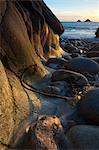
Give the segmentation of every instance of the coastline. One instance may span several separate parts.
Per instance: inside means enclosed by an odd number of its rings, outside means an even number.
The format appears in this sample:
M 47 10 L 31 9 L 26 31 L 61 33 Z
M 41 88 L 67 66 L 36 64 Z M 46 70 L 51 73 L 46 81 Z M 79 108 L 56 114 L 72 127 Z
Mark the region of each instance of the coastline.
M 95 34 L 96 30 L 99 26 L 99 23 L 97 22 L 62 22 L 62 24 L 64 27 L 64 33 L 60 36 L 66 39 L 67 38 L 71 39 L 70 38 L 74 39 L 72 38 L 77 39 L 84 39 L 88 40 L 86 39 L 91 40 L 98 40 L 96 39 L 95 38 Z

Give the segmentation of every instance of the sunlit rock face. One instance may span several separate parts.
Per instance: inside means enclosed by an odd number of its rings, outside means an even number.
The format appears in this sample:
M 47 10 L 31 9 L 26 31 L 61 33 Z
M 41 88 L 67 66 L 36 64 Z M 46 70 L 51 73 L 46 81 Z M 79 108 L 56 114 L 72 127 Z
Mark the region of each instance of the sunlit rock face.
M 34 1 L 35 0 L 22 1 L 18 0 L 10 1 L 2 0 L 4 1 L 0 1 L 0 56 L 0 129 L 2 129 L 0 136 L 0 150 L 6 149 L 6 144 L 8 144 L 13 134 L 16 130 L 21 122 L 26 119 L 32 117 L 35 109 L 39 109 L 41 106 L 40 97 L 36 94 L 30 91 L 23 88 L 19 79 L 16 75 L 20 76 L 25 68 L 29 67 L 31 65 L 35 65 L 36 72 L 38 76 L 43 77 L 49 72 L 45 68 L 41 62 L 41 59 L 47 59 L 50 57 L 60 57 L 63 51 L 60 47 L 59 42 L 59 36 L 63 31 L 63 27 L 59 21 L 42 0 Z M 50 115 L 52 112 L 51 107 L 50 111 Z M 30 78 L 29 74 L 26 75 Z M 16 74 L 12 73 L 15 72 Z M 44 104 L 45 107 L 45 101 Z
M 2 3 L 2 15 L 3 13 L 1 20 L 0 31 L 2 39 L 0 44 L 3 50 L 5 51 L 10 67 L 19 74 L 23 71 L 22 70 L 30 65 L 37 64 L 38 72 L 41 74 L 46 74 L 46 72 L 43 66 L 40 61 L 40 58 L 44 57 L 48 58 L 49 57 L 57 57 L 61 56 L 61 49 L 59 43 L 59 36 L 63 31 L 63 27 L 59 21 L 49 9 L 45 4 L 43 1 L 29 1 L 31 0 L 25 1 L 16 1 L 18 0 L 10 2 L 11 1 L 5 2 L 4 0 L 4 6 L 6 2 L 6 9 L 5 8 Z M 5 13 L 4 12 L 4 10 L 6 10 Z
M 6 75 L 5 70 L 0 60 L 0 141 L 2 141 L 4 143 L 8 143 L 13 131 L 14 125 L 14 113 L 13 115 L 14 109 L 12 101 L 13 101 L 11 90 L 8 79 Z M 0 149 L 3 149 L 4 148 L 3 144 L 2 146 L 0 142 Z
M 53 58 L 57 57 L 61 57 L 62 56 L 62 52 L 59 42 L 59 35 L 54 33 L 52 29 L 50 28 L 49 27 L 47 39 L 45 43 L 44 49 L 45 51 L 45 57 L 48 58 L 52 58 L 53 56 Z

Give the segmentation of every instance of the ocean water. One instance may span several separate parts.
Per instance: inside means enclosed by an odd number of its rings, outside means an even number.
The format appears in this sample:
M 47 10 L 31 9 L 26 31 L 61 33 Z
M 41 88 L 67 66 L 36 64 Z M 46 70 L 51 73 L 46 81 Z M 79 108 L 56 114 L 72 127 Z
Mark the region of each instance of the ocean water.
M 62 37 L 72 39 L 94 39 L 95 38 L 95 34 L 96 30 L 99 26 L 99 22 L 62 22 L 62 23 L 64 27 L 64 31 L 65 29 L 64 33 L 60 36 Z

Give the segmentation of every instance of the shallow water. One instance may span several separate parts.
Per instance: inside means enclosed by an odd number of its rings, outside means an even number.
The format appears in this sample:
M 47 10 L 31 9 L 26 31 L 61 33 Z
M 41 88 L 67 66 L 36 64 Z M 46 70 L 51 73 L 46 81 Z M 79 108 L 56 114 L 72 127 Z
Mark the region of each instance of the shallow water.
M 62 22 L 63 25 L 65 30 L 63 34 L 62 33 L 62 37 L 72 39 L 95 39 L 96 41 L 95 34 L 96 30 L 99 26 L 99 22 Z M 97 40 L 99 40 L 98 38 Z

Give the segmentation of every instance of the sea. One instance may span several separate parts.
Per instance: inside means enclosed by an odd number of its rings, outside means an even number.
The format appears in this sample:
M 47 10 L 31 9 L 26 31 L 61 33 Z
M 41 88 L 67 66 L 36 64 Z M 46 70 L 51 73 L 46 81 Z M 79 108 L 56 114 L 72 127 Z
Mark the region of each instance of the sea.
M 99 38 L 95 38 L 95 34 L 96 30 L 99 26 L 99 22 L 62 22 L 64 28 L 64 32 L 61 36 L 61 37 L 71 39 L 87 39 L 94 40 L 92 39 L 96 40 L 99 40 Z

